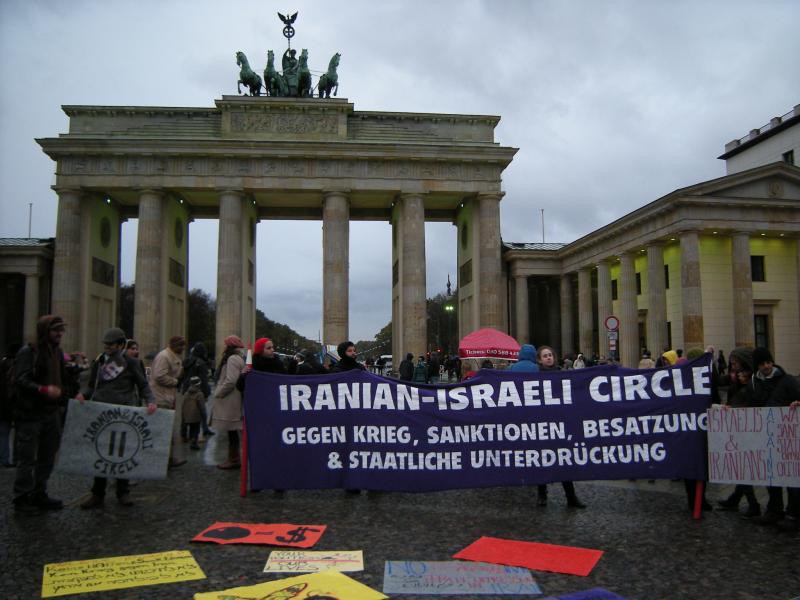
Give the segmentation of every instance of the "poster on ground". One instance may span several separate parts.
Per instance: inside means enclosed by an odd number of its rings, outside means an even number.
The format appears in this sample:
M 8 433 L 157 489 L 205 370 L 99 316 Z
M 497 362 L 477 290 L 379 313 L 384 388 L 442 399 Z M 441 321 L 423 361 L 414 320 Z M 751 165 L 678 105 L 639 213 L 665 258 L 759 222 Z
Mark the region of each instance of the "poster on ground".
M 717 483 L 745 484 L 784 487 L 800 487 L 800 409 L 787 407 L 759 407 L 737 408 L 713 407 L 708 411 L 708 461 L 709 481 Z
M 553 481 L 676 478 L 705 479 L 706 470 L 706 413 L 711 397 L 711 356 L 707 354 L 689 363 L 661 369 L 636 370 L 607 365 L 568 371 L 527 373 L 482 369 L 476 377 L 460 383 L 439 385 L 415 384 L 360 371 L 310 376 L 291 376 L 254 372 L 249 373 L 245 396 L 250 489 L 318 489 L 335 488 L 398 491 L 420 491 L 548 483 Z
M 476 562 L 444 561 L 386 561 L 384 575 L 383 592 L 387 594 L 444 595 L 540 595 L 541 591 L 528 570 L 523 568 Z
M 278 600 L 311 600 L 323 598 L 346 600 L 382 600 L 389 597 L 337 571 L 328 570 L 318 573 L 287 578 L 255 585 L 234 588 L 204 593 L 198 593 L 194 594 L 194 600 L 219 600 L 223 598 L 234 598 L 238 600 L 262 600 L 266 598 Z
M 305 548 L 313 547 L 319 540 L 326 529 L 326 525 L 302 525 L 283 523 L 270 524 L 258 523 L 216 522 L 190 540 L 196 542 L 208 542 L 220 544 L 256 544 Z
M 352 572 L 363 571 L 363 551 L 332 551 L 284 550 L 276 550 L 271 552 L 263 572 L 280 573 L 311 573 L 329 570 L 335 570 L 341 572 Z
M 166 479 L 173 424 L 174 411 L 160 408 L 150 416 L 145 408 L 116 405 L 90 401 L 82 403 L 74 399 L 70 399 L 56 467 L 60 471 L 80 475 L 99 477 L 131 479 Z
M 205 575 L 189 551 L 171 551 L 158 553 L 123 556 L 48 564 L 44 566 L 42 589 L 43 598 L 152 585 L 204 579 Z

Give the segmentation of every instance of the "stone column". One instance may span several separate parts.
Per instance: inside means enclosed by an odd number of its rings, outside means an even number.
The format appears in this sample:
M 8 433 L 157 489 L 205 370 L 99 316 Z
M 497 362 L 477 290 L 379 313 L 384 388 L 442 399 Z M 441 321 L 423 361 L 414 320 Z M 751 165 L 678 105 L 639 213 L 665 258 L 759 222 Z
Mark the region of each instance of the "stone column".
M 561 275 L 560 284 L 560 307 L 561 329 L 561 350 L 560 354 L 561 358 L 574 352 L 573 333 L 572 287 L 572 282 L 569 274 Z
M 477 198 L 478 204 L 479 226 L 479 247 L 478 254 L 480 263 L 479 272 L 479 299 L 480 307 L 479 311 L 480 327 L 490 327 L 502 330 L 501 281 L 501 248 L 499 204 L 503 193 L 494 194 L 479 194 Z
M 243 249 L 242 238 L 244 213 L 243 209 L 244 195 L 239 190 L 224 190 L 219 193 L 219 222 L 216 317 L 216 357 L 220 356 L 223 349 L 225 337 L 232 335 L 242 336 L 246 333 L 242 331 L 241 294 L 243 283 Z
M 594 320 L 592 306 L 591 272 L 588 268 L 583 268 L 578 271 L 578 311 L 579 345 L 578 352 L 582 352 L 589 358 L 594 350 L 593 330 Z
M 704 348 L 703 313 L 701 290 L 700 261 L 699 232 L 695 231 L 689 231 L 681 234 L 680 240 L 681 254 L 681 284 L 683 343 L 685 352 L 692 348 Z
M 331 191 L 324 194 L 323 207 L 323 342 L 329 344 L 338 344 L 349 339 L 349 200 L 346 194 L 340 191 Z
M 36 342 L 36 327 L 38 319 L 40 315 L 40 305 L 39 301 L 40 293 L 40 277 L 36 274 L 25 274 L 25 285 L 24 302 L 25 300 L 23 323 L 23 339 L 25 343 Z
M 426 287 L 425 220 L 423 197 L 418 194 L 402 194 L 399 200 L 402 204 L 400 212 L 402 223 L 403 238 L 401 242 L 402 250 L 400 281 L 400 309 L 402 311 L 403 337 L 404 348 L 400 352 L 411 352 L 415 356 L 424 355 L 427 348 Z
M 53 187 L 59 197 L 54 256 L 52 294 L 52 313 L 61 316 L 68 325 L 61 347 L 72 347 L 79 342 L 81 327 L 80 317 L 81 313 L 81 282 L 88 274 L 82 272 L 83 263 L 81 249 L 82 244 L 81 227 L 82 196 L 80 190 L 73 188 Z
M 638 317 L 634 255 L 630 253 L 622 253 L 620 257 L 620 277 L 619 288 L 620 310 L 619 345 L 620 361 L 623 366 L 630 367 L 637 367 L 639 358 Z
M 660 356 L 667 342 L 666 323 L 667 319 L 666 308 L 666 295 L 664 269 L 663 248 L 660 243 L 650 243 L 647 248 L 648 287 L 647 338 L 648 348 L 653 356 Z
M 516 323 L 516 335 L 517 341 L 521 344 L 525 344 L 530 343 L 529 315 L 528 280 L 527 276 L 517 274 L 514 278 L 515 283 Z
M 598 356 L 608 356 L 609 350 L 607 332 L 605 325 L 605 319 L 613 314 L 612 293 L 611 283 L 610 266 L 607 260 L 602 260 L 597 264 L 598 284 L 598 330 L 599 334 L 598 347 Z
M 755 342 L 753 294 L 751 264 L 750 237 L 749 232 L 735 232 L 732 236 L 732 271 L 734 330 L 735 347 L 748 346 L 753 347 Z
M 163 343 L 161 330 L 162 292 L 162 248 L 165 235 L 163 217 L 164 193 L 160 190 L 141 190 L 139 197 L 137 249 L 135 281 L 134 316 L 134 337 L 138 341 L 142 356 L 161 349 Z
M 553 278 L 544 284 L 544 298 L 547 308 L 547 339 L 546 344 L 554 347 L 560 349 L 559 344 L 561 333 L 561 305 L 560 288 L 557 279 Z M 537 319 L 543 316 L 538 314 Z

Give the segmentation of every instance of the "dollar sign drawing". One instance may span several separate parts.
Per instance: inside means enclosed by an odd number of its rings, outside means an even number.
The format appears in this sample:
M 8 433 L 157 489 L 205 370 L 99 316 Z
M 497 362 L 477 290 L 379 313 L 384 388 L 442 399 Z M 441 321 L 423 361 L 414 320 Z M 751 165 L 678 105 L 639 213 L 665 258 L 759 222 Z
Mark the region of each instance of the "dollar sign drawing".
M 286 533 L 291 535 L 288 539 L 282 536 L 278 536 L 275 538 L 279 541 L 284 542 L 288 544 L 297 543 L 306 540 L 305 531 L 317 532 L 321 530 L 307 527 L 302 526 L 295 529 L 291 530 Z

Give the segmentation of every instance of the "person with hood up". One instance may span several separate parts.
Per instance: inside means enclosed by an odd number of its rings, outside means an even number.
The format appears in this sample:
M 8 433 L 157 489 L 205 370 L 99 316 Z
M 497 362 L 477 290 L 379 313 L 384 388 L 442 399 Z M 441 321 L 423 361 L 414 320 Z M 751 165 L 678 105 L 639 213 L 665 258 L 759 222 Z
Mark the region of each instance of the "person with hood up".
M 63 352 L 60 346 L 66 327 L 63 318 L 53 315 L 44 315 L 37 322 L 37 338 L 35 343 L 24 346 L 17 354 L 14 365 L 14 376 L 16 395 L 13 411 L 16 433 L 16 455 L 18 464 L 13 490 L 15 512 L 35 514 L 43 510 L 58 510 L 63 508 L 63 501 L 47 496 L 47 483 L 52 472 L 61 437 L 61 419 L 59 407 L 70 395 L 66 387 L 68 380 Z M 84 397 L 79 393 L 76 397 L 80 400 Z
M 573 363 L 572 367 L 573 369 L 577 369 L 586 368 L 586 363 L 584 355 L 580 352 Z
M 200 387 L 205 400 L 200 405 L 201 415 L 200 425 L 202 428 L 204 439 L 214 435 L 214 432 L 208 427 L 208 420 L 205 402 L 211 395 L 209 380 L 208 354 L 205 345 L 201 342 L 197 342 L 192 347 L 187 358 L 183 364 L 183 374 L 181 382 L 181 391 L 185 394 L 190 384 L 190 378 L 197 376 L 200 380 Z
M 399 369 L 399 375 L 401 380 L 406 381 L 412 381 L 413 377 L 414 370 L 413 355 L 412 353 L 407 353 L 404 360 L 400 362 Z
M 93 362 L 84 397 L 92 401 L 125 406 L 146 405 L 148 414 L 153 414 L 157 408 L 155 400 L 137 360 L 129 356 L 125 351 L 127 341 L 125 332 L 119 328 L 110 328 L 104 333 L 103 340 L 104 351 Z M 104 477 L 95 477 L 89 498 L 80 505 L 82 509 L 95 509 L 103 506 L 108 479 Z M 117 478 L 115 486 L 116 496 L 119 504 L 126 507 L 134 505 L 129 496 L 129 479 Z
M 523 344 L 520 349 L 517 362 L 509 367 L 507 370 L 517 372 L 539 372 L 539 367 L 536 361 L 536 349 L 533 345 L 527 344 Z
M 340 359 L 330 370 L 331 373 L 345 372 L 351 370 L 365 370 L 364 366 L 356 361 L 357 351 L 355 346 L 350 340 L 339 344 L 337 348 Z
M 237 469 L 241 467 L 240 450 L 240 439 L 239 435 L 243 425 L 242 418 L 242 395 L 237 386 L 237 382 L 245 367 L 245 361 L 242 352 L 244 345 L 238 336 L 230 335 L 224 339 L 225 348 L 223 352 L 217 374 L 217 385 L 214 392 L 214 399 L 212 411 L 212 427 L 220 432 L 227 432 L 228 440 L 228 455 L 227 460 L 217 465 L 218 469 Z
M 299 359 L 297 369 L 297 375 L 310 375 L 325 374 L 326 372 L 320 363 L 315 353 L 310 350 L 301 350 L 297 355 Z

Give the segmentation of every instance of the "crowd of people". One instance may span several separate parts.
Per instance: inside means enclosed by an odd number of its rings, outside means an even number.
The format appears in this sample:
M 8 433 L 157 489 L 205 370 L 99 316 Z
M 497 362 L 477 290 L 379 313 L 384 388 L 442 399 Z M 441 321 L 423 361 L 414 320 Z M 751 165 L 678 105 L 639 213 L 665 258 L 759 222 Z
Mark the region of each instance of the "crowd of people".
M 38 320 L 36 342 L 10 348 L 0 367 L 0 465 L 17 468 L 12 495 L 16 512 L 31 514 L 63 508 L 63 502 L 48 495 L 47 484 L 55 463 L 68 398 L 146 408 L 148 415 L 160 409 L 176 410 L 168 467 L 175 468 L 187 463 L 182 450 L 185 441 L 191 450 L 200 450 L 200 442 L 217 433 L 227 437 L 227 457 L 217 467 L 224 470 L 241 468 L 242 403 L 249 373 L 254 371 L 305 376 L 365 369 L 384 371 L 384 365 L 366 365 L 358 360 L 356 346 L 349 341 L 338 344 L 338 360 L 332 365 L 322 363 L 315 352 L 300 350 L 286 361 L 277 354 L 273 341 L 266 337 L 256 340 L 250 361 L 242 339 L 233 334 L 224 339 L 224 348 L 215 371 L 203 343 L 195 343 L 184 359 L 187 342 L 182 336 L 171 337 L 166 347 L 156 354 L 147 370 L 139 356 L 139 345 L 120 328 L 110 328 L 103 335 L 103 352 L 90 362 L 82 353 L 65 354 L 60 345 L 67 325 L 59 316 L 45 315 Z M 800 382 L 777 364 L 767 348 L 734 348 L 727 362 L 721 349 L 713 362 L 711 403 L 731 407 L 800 406 Z M 559 361 L 553 347 L 522 345 L 517 360 L 507 365 L 485 360 L 479 365 L 455 356 L 442 357 L 436 352 L 416 358 L 408 352 L 398 368 L 399 380 L 427 384 L 469 379 L 481 368 L 506 368 L 513 372 L 537 372 L 588 368 L 614 360 L 578 353 Z M 787 488 L 785 503 L 783 488 L 767 487 L 767 505 L 763 515 L 754 486 L 737 485 L 728 497 L 717 501 L 718 509 L 738 512 L 742 497 L 748 504 L 741 516 L 759 524 L 797 531 L 800 514 L 800 488 Z M 640 370 L 682 364 L 715 348 L 666 350 L 654 360 L 648 350 L 641 351 Z M 108 479 L 95 476 L 88 497 L 80 506 L 87 510 L 104 506 Z M 122 507 L 133 506 L 129 481 L 121 478 L 115 480 L 115 496 Z M 578 497 L 572 481 L 562 482 L 568 507 L 581 509 L 587 507 Z M 689 509 L 694 508 L 696 482 L 685 481 Z M 547 506 L 547 485 L 537 486 L 537 505 Z M 705 511 L 713 508 L 704 496 L 700 504 Z M 13 457 L 8 439 L 13 426 L 14 434 Z M 210 414 L 205 410 L 210 399 Z

